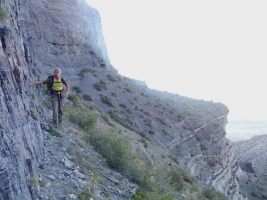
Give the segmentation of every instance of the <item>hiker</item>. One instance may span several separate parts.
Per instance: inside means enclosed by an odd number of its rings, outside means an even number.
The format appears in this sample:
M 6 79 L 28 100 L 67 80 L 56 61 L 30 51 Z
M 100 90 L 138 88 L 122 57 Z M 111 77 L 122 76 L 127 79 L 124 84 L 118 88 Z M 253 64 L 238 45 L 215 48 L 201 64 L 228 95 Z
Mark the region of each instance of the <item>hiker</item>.
M 61 69 L 59 68 L 55 68 L 54 71 L 54 75 L 47 78 L 47 80 L 43 81 L 38 81 L 30 83 L 30 87 L 31 86 L 35 85 L 48 84 L 48 91 L 51 95 L 51 98 L 53 110 L 53 122 L 57 128 L 58 126 L 58 125 L 62 123 L 62 119 L 63 113 L 62 109 L 63 105 L 63 100 L 68 94 L 70 88 L 68 83 L 61 77 Z M 63 84 L 65 85 L 67 89 L 66 92 L 63 92 Z

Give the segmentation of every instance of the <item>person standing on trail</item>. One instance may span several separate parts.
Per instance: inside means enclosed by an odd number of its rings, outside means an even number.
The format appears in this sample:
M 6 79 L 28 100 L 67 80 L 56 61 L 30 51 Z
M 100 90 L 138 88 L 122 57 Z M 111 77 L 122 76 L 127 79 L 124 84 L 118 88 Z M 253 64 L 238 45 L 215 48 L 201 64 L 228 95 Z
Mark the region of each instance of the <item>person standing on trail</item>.
M 47 80 L 43 81 L 38 81 L 30 83 L 30 86 L 37 85 L 47 84 L 48 86 L 48 91 L 51 95 L 51 98 L 53 110 L 53 122 L 57 128 L 58 126 L 58 125 L 62 123 L 63 111 L 62 112 L 63 103 L 63 99 L 68 95 L 70 87 L 68 83 L 61 77 L 61 69 L 59 68 L 55 68 L 54 71 L 54 75 L 48 77 Z M 65 93 L 64 91 L 63 84 L 65 85 L 67 89 Z

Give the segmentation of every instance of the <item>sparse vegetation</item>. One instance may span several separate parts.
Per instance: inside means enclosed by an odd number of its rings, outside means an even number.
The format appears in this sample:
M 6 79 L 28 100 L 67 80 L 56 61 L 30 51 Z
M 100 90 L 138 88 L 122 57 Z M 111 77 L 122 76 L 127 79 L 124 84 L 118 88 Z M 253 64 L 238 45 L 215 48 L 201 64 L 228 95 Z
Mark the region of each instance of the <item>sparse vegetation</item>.
M 146 149 L 148 147 L 148 143 L 146 139 L 145 138 L 141 138 L 140 143 L 141 141 Z
M 165 194 L 160 187 L 155 186 L 151 188 L 153 189 L 151 190 L 138 189 L 136 193 L 132 198 L 132 200 L 174 200 L 174 198 L 175 198 L 173 194 Z
M 86 94 L 82 96 L 84 100 L 89 101 L 93 101 L 93 100 L 90 95 L 89 95 Z
M 66 114 L 68 118 L 71 122 L 73 122 L 77 124 L 82 128 L 87 131 L 88 131 L 92 129 L 96 126 L 96 123 L 98 119 L 98 115 L 95 113 L 87 111 L 88 112 L 84 112 L 84 110 L 80 108 L 69 108 L 66 110 Z
M 33 119 L 38 120 L 38 115 L 36 111 L 32 109 L 30 110 L 31 116 Z
M 132 126 L 128 123 L 129 119 L 128 121 L 121 118 L 113 111 L 109 111 L 108 113 L 110 117 L 111 118 L 116 122 L 120 124 L 126 128 L 130 130 L 135 131 Z
M 106 104 L 112 107 L 114 107 L 114 106 L 111 99 L 109 97 L 105 96 L 101 96 L 101 101 Z
M 60 133 L 53 129 L 51 125 L 49 125 L 49 128 L 48 132 L 52 135 L 56 137 L 63 137 Z
M 29 179 L 29 184 L 30 182 L 31 187 L 37 187 L 38 183 L 38 180 L 33 176 L 32 175 Z
M 222 193 L 217 192 L 212 188 L 207 188 L 209 189 L 204 189 L 202 193 L 202 194 L 206 199 L 211 200 L 228 200 L 227 196 L 226 198 Z
M 114 126 L 114 124 L 111 119 L 109 115 L 106 113 L 102 113 L 101 116 L 102 118 L 108 125 L 113 126 Z
M 162 118 L 158 117 L 155 118 L 163 125 L 167 125 L 166 124 Z
M 151 119 L 147 118 L 144 120 L 146 126 L 147 126 L 152 129 L 153 128 L 152 121 Z
M 98 127 L 96 129 L 98 118 L 98 113 L 92 113 L 78 107 L 74 108 L 70 107 L 67 111 L 67 115 L 69 120 L 80 125 L 81 128 L 85 130 L 86 134 L 84 136 L 84 140 L 94 145 L 96 149 L 101 155 L 107 159 L 107 163 L 113 168 L 118 170 L 126 174 L 131 177 L 137 181 L 140 181 L 143 177 L 146 170 L 141 167 L 137 162 L 135 154 L 127 140 L 118 134 L 116 129 L 112 128 L 108 128 Z
M 69 95 L 68 96 L 68 100 L 70 100 L 73 104 L 73 106 L 78 107 L 84 109 L 95 110 L 95 109 L 94 105 L 90 102 L 89 101 L 85 101 L 82 99 L 86 98 L 88 97 L 84 97 L 82 98 L 80 95 L 76 94 L 71 94 Z M 65 108 L 67 109 L 70 107 Z
M 31 93 L 31 96 L 34 101 L 36 98 L 36 97 L 35 93 Z
M 96 90 L 99 91 L 106 90 L 107 89 L 106 84 L 103 80 L 100 81 L 93 84 L 95 85 L 93 85 Z
M 98 78 L 98 75 L 95 73 L 91 74 L 96 78 Z
M 81 70 L 80 71 L 77 75 L 81 77 L 82 78 L 84 78 L 86 73 L 88 73 L 92 71 L 92 70 L 88 68 L 85 68 Z
M 119 104 L 120 107 L 125 109 L 126 108 L 128 107 L 124 104 Z
M 171 158 L 175 163 L 179 165 L 179 161 L 177 157 L 170 156 L 170 160 Z
M 177 195 L 183 194 L 187 199 L 198 200 L 226 200 L 226 197 L 212 189 L 206 189 L 202 190 L 198 185 L 197 181 L 192 178 L 187 172 L 174 165 L 170 165 L 164 164 L 162 160 L 168 157 L 164 154 L 160 154 L 157 159 L 159 159 L 155 164 L 155 168 L 151 168 L 138 152 L 134 149 L 126 138 L 120 134 L 115 121 L 128 128 L 130 127 L 130 116 L 122 120 L 115 111 L 110 111 L 108 114 L 104 113 L 100 113 L 96 110 L 92 111 L 88 109 L 84 109 L 84 107 L 88 108 L 90 102 L 85 101 L 77 95 L 71 97 L 72 101 L 77 103 L 72 107 L 68 107 L 66 113 L 69 120 L 79 125 L 84 130 L 84 134 L 81 138 L 83 144 L 91 143 L 98 152 L 105 158 L 110 167 L 117 170 L 131 178 L 138 183 L 140 187 L 132 198 L 132 200 L 173 200 L 177 199 Z M 68 149 L 68 153 L 73 156 L 74 162 L 80 163 L 79 165 L 84 169 L 83 164 L 86 157 L 80 154 L 78 150 L 76 151 L 74 146 L 74 149 Z M 91 198 L 91 190 L 88 187 L 77 194 L 78 199 L 86 199 Z M 146 149 L 148 146 L 148 141 L 144 138 L 140 139 Z M 104 121 L 99 120 L 99 115 L 106 122 L 104 126 L 100 124 Z M 147 118 L 145 121 L 152 126 L 152 120 Z M 178 164 L 178 160 L 172 159 Z M 154 162 L 156 158 L 152 156 Z M 163 163 L 161 168 L 159 163 Z
M 0 20 L 3 21 L 7 20 L 9 18 L 8 13 L 8 12 L 7 8 L 0 8 Z
M 103 128 L 101 129 L 94 130 L 88 132 L 87 137 L 90 143 L 94 144 L 94 145 L 98 152 L 100 152 L 102 156 L 106 158 L 109 165 L 113 168 L 123 172 L 128 172 L 128 171 L 134 164 L 134 155 L 129 146 L 129 145 L 125 139 L 121 137 L 117 134 L 115 129 L 108 128 L 108 129 Z
M 132 113 L 130 109 L 128 108 L 124 110 L 126 111 L 126 112 L 131 115 Z
M 111 75 L 109 74 L 106 76 L 108 80 L 112 82 L 116 82 L 118 80 L 116 79 Z
M 176 167 L 177 168 L 172 168 L 172 169 L 168 174 L 167 178 L 168 178 L 170 184 L 174 186 L 177 191 L 182 191 L 186 186 L 185 182 L 186 183 L 193 184 L 194 182 L 194 180 L 190 177 L 188 175 L 185 171 Z
M 133 91 L 128 87 L 123 89 L 125 89 L 125 91 L 127 91 L 129 93 L 133 93 Z
M 79 96 L 75 94 L 69 94 L 68 97 L 69 100 L 72 101 L 75 106 L 78 106 L 81 102 L 81 100 Z
M 77 86 L 75 86 L 71 89 L 78 94 L 82 92 L 81 91 L 79 87 Z
M 117 94 L 113 92 L 112 91 L 111 96 L 116 97 L 117 97 Z
M 150 116 L 152 115 L 148 112 L 144 112 L 145 115 Z
M 162 129 L 162 133 L 165 135 L 169 135 L 169 132 L 164 129 Z
M 77 194 L 78 199 L 81 200 L 90 200 L 88 199 L 92 198 L 92 196 L 88 188 L 85 188 Z

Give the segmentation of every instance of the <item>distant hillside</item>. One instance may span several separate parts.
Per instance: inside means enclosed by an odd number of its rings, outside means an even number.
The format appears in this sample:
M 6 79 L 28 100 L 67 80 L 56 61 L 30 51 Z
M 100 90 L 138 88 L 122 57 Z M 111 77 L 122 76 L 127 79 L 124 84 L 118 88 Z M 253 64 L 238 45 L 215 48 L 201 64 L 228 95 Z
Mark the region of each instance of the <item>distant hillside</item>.
M 230 139 L 232 141 L 237 141 L 246 140 L 251 138 L 254 136 L 259 135 L 263 135 L 267 134 L 267 121 L 229 121 L 226 127 L 226 133 L 227 131 L 226 137 Z

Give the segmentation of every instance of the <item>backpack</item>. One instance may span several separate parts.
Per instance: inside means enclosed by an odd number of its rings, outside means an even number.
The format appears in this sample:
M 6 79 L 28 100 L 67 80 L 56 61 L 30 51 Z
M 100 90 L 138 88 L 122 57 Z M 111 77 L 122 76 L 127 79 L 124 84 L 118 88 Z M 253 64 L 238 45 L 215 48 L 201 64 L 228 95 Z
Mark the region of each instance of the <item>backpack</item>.
M 47 85 L 47 94 L 50 95 L 51 95 L 53 83 L 54 81 L 54 75 L 50 75 L 50 77 L 49 75 L 47 79 L 50 79 L 50 81 Z

